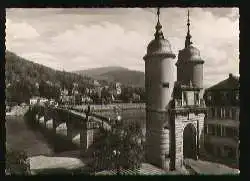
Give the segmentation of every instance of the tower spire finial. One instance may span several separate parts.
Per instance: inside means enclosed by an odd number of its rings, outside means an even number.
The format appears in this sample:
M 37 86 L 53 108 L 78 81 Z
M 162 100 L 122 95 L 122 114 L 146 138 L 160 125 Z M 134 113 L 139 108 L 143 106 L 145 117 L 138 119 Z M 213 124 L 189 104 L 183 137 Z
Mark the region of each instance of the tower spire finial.
M 157 9 L 157 13 L 158 21 L 159 23 L 160 10 L 159 6 Z
M 190 29 L 189 28 L 190 24 L 189 13 L 189 8 L 188 11 L 188 18 L 187 23 L 188 29 L 188 33 L 190 33 Z
M 158 21 L 157 19 L 157 24 L 155 28 L 156 30 L 155 34 L 153 35 L 155 35 L 155 39 L 160 39 L 160 38 L 164 39 L 163 33 L 161 29 L 162 29 L 162 25 L 160 23 L 160 19 L 159 21 L 160 17 L 159 19 L 160 13 L 160 9 L 158 6 L 157 11 L 157 17 Z
M 186 48 L 192 44 L 191 39 L 192 36 L 190 34 L 190 23 L 189 14 L 189 10 L 188 8 L 188 12 L 187 27 L 188 29 L 185 42 L 185 48 Z

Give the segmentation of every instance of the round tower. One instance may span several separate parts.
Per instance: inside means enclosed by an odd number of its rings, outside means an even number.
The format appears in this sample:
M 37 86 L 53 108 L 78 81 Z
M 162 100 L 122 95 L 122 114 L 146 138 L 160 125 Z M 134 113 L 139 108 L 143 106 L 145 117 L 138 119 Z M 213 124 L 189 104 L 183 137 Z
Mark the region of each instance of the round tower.
M 146 158 L 148 162 L 166 169 L 168 166 L 167 160 L 169 155 L 169 145 L 168 112 L 169 104 L 172 96 L 172 92 L 174 87 L 174 62 L 175 54 L 173 54 L 169 40 L 165 39 L 162 31 L 162 27 L 159 20 L 159 16 L 160 12 L 158 7 L 157 16 L 158 14 L 158 19 L 156 27 L 155 38 L 149 44 L 147 48 L 147 54 L 143 58 L 145 61 L 145 75 L 146 101 Z
M 199 50 L 192 45 L 190 32 L 189 28 L 190 24 L 189 19 L 189 9 L 188 12 L 188 30 L 185 42 L 185 48 L 179 51 L 178 60 L 176 64 L 177 68 L 177 82 L 174 90 L 173 99 L 173 104 L 172 109 L 170 109 L 171 120 L 169 125 L 170 129 L 170 170 L 174 170 L 183 167 L 184 159 L 198 159 L 203 150 L 204 136 L 204 121 L 206 110 L 202 97 L 203 83 L 203 67 L 204 61 L 200 58 L 200 54 Z
M 186 38 L 185 43 L 185 48 L 179 51 L 178 58 L 178 60 L 176 64 L 177 68 L 177 81 L 185 85 L 190 85 L 190 83 L 195 87 L 203 89 L 203 68 L 204 60 L 201 59 L 200 55 L 200 51 L 192 45 L 190 31 L 190 27 L 189 29 L 190 24 L 189 15 L 189 10 L 188 12 L 188 18 L 187 25 L 188 29 Z

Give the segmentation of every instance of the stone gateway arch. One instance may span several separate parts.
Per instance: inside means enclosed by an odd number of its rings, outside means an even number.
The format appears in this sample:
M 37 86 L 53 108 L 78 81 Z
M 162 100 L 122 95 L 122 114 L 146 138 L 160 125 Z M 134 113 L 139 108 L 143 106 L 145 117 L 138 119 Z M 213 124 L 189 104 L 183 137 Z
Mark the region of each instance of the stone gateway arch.
M 189 123 L 189 125 L 188 123 L 184 129 L 183 134 L 183 157 L 186 158 L 190 158 L 197 159 L 197 145 L 196 140 L 197 142 L 197 136 L 196 129 L 193 124 Z
M 179 51 L 177 63 L 175 64 L 174 60 L 176 56 L 172 51 L 170 42 L 164 37 L 161 24 L 159 18 L 160 13 L 158 7 L 158 20 L 156 26 L 155 38 L 150 42 L 147 48 L 147 53 L 143 58 L 145 62 L 145 83 L 147 99 L 146 102 L 146 156 L 147 162 L 158 166 L 166 170 L 174 170 L 180 167 L 182 167 L 184 158 L 198 159 L 200 149 L 203 142 L 201 138 L 204 125 L 204 120 L 206 109 L 204 102 L 202 98 L 203 94 L 203 67 L 204 61 L 201 59 L 199 50 L 192 45 L 189 27 L 190 25 L 188 12 L 188 30 L 185 42 L 185 48 Z M 177 81 L 174 80 L 174 66 L 177 66 Z

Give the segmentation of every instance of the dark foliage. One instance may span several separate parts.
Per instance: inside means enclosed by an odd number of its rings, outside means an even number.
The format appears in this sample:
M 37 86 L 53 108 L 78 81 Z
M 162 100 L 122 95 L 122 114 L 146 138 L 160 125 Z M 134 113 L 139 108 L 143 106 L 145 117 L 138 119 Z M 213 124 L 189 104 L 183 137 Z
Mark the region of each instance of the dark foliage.
M 96 148 L 94 153 L 93 158 L 92 166 L 95 171 L 107 169 L 107 170 L 112 169 L 116 169 L 120 168 L 127 169 L 135 169 L 139 168 L 144 159 L 143 138 L 142 132 L 139 124 L 131 123 L 133 124 L 125 124 L 120 122 L 112 126 L 112 131 L 108 131 L 102 130 L 103 136 L 103 140 Z
M 29 175 L 30 173 L 30 166 L 28 157 L 26 153 L 22 151 L 7 149 L 6 154 L 6 174 L 13 175 Z

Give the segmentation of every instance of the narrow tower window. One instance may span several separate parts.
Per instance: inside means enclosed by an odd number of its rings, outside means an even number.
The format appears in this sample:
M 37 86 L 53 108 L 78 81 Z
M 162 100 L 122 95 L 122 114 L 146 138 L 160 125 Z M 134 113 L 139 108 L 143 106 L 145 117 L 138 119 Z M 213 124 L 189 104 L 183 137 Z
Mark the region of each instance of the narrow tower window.
M 165 83 L 162 83 L 163 88 L 169 88 L 169 83 L 167 82 L 163 82 Z

